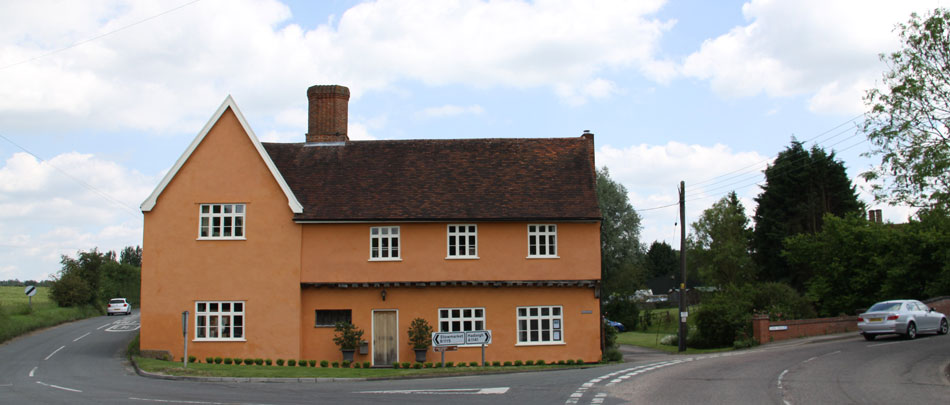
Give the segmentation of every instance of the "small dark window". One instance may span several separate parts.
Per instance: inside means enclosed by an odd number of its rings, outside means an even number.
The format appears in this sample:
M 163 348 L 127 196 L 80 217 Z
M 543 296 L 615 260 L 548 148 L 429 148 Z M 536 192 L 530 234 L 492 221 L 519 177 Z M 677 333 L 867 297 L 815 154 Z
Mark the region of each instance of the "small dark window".
M 344 310 L 315 310 L 315 327 L 334 327 L 339 322 L 344 322 L 351 323 L 351 310 L 348 309 Z

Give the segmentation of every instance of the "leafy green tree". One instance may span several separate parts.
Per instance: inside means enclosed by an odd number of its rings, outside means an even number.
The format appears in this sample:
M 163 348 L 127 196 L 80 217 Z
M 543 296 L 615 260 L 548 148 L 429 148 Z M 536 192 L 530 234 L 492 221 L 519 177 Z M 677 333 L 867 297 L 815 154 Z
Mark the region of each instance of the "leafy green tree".
M 699 267 L 699 272 L 704 282 L 719 286 L 725 286 L 731 284 L 741 284 L 755 280 L 756 273 L 750 250 L 752 231 L 743 206 L 735 192 L 731 192 L 704 211 L 700 219 L 692 224 L 693 232 L 691 236 L 698 247 L 702 249 L 704 259 Z
M 598 200 L 603 219 L 601 223 L 601 274 L 606 294 L 622 291 L 631 293 L 645 281 L 645 271 L 640 263 L 641 247 L 639 240 L 642 219 L 629 202 L 626 187 L 611 179 L 608 171 L 605 167 L 597 172 L 597 181 L 596 185 Z
M 678 251 L 674 250 L 670 245 L 664 242 L 654 241 L 650 246 L 646 253 L 644 258 L 649 277 L 653 278 L 679 274 L 679 258 Z
M 120 253 L 120 258 L 119 263 L 132 265 L 130 266 L 141 268 L 142 252 L 142 248 L 139 246 L 131 247 L 133 246 L 126 246 Z
M 815 145 L 810 151 L 804 149 L 801 143 L 793 140 L 790 146 L 779 154 L 772 165 L 765 170 L 765 183 L 762 187 L 762 193 L 756 198 L 755 225 L 752 239 L 753 259 L 758 266 L 765 281 L 787 282 L 799 291 L 803 291 L 805 283 L 811 276 L 805 267 L 792 272 L 782 254 L 784 238 L 804 233 L 812 234 L 822 230 L 823 216 L 827 213 L 837 216 L 862 212 L 864 206 L 859 200 L 842 162 L 836 159 L 833 152 L 829 154 Z
M 883 75 L 883 89 L 875 88 L 867 91 L 864 100 L 870 111 L 866 114 L 863 129 L 874 148 L 868 155 L 881 156 L 880 168 L 861 174 L 866 179 L 871 181 L 876 200 L 893 203 L 904 203 L 918 207 L 950 204 L 950 107 L 950 10 L 946 9 L 936 9 L 922 16 L 913 13 L 908 23 L 896 26 L 903 48 L 893 53 L 880 55 L 889 68 Z

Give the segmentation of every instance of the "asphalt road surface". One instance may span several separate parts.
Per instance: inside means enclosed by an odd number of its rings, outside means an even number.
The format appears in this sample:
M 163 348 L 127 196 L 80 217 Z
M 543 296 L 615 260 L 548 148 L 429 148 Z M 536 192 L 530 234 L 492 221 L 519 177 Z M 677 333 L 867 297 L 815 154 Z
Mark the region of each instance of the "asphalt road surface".
M 138 328 L 138 314 L 130 316 L 92 318 L 56 327 L 0 345 L 0 404 L 220 404 L 401 403 L 437 404 L 478 403 L 559 404 L 690 403 L 941 403 L 950 402 L 950 386 L 941 372 L 950 360 L 950 336 L 924 336 L 912 342 L 889 338 L 867 343 L 859 337 L 823 342 L 779 344 L 719 355 L 686 356 L 640 353 L 629 356 L 627 363 L 592 368 L 490 375 L 396 380 L 304 383 L 264 383 L 169 381 L 137 376 L 122 354 Z

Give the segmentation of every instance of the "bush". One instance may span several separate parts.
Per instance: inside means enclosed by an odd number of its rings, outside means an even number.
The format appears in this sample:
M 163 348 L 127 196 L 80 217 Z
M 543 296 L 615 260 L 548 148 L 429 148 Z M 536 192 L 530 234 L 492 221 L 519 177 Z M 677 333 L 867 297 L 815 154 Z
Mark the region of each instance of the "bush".
M 534 365 L 534 361 L 532 360 L 528 360 L 524 362 L 526 366 L 530 366 Z
M 580 365 L 582 365 L 586 363 L 582 360 L 584 359 L 577 359 L 576 358 L 575 363 L 575 364 Z
M 188 363 L 195 363 L 197 361 L 197 357 L 192 355 L 191 355 L 189 356 L 188 357 Z
M 356 369 L 362 368 L 362 364 L 359 362 L 354 362 L 353 364 L 354 368 L 358 368 Z
M 467 363 L 463 362 L 459 362 L 457 366 L 457 367 L 462 368 L 467 367 Z
M 479 363 L 475 361 L 471 361 L 470 363 L 469 361 L 469 366 L 474 367 L 478 367 L 480 365 Z
M 522 366 L 523 364 L 524 363 L 520 360 L 516 360 L 515 362 L 514 360 L 514 366 Z
M 420 369 L 424 366 L 422 365 L 424 364 L 417 362 L 412 365 L 412 367 L 415 369 Z
M 564 365 L 566 364 L 565 360 L 558 360 L 557 363 L 559 365 Z
M 433 363 L 431 362 L 426 362 L 425 364 L 424 362 L 424 367 L 427 368 L 433 368 Z
M 371 368 L 371 362 L 367 361 L 365 362 L 363 362 L 363 368 L 367 369 Z
M 407 362 L 402 362 L 401 364 L 401 368 L 406 369 L 412 368 L 411 367 L 411 363 Z
M 502 363 L 499 361 L 493 361 L 492 360 L 491 365 L 495 367 L 500 367 Z
M 259 366 L 262 365 L 263 365 L 264 361 L 263 359 L 259 358 L 255 358 L 254 360 L 254 364 Z
M 224 364 L 229 365 L 231 365 L 233 362 L 232 358 L 228 357 L 225 357 L 223 360 Z
M 351 361 L 345 360 L 343 361 L 342 361 L 340 365 L 342 369 L 343 368 L 350 368 L 351 365 Z
M 296 366 L 296 360 L 292 359 L 288 359 L 287 362 L 287 366 L 291 367 Z
M 214 359 L 214 363 L 217 364 L 221 364 L 223 362 L 223 358 L 218 356 L 217 355 Z
M 320 367 L 325 368 L 327 368 L 329 366 L 329 362 L 326 360 L 321 360 L 320 363 Z
M 276 361 L 277 366 L 283 366 L 285 362 L 283 361 L 285 360 L 278 358 Z
M 252 358 L 245 358 L 243 362 L 244 362 L 245 365 L 250 365 L 254 364 L 256 360 Z
M 331 363 L 332 368 L 338 368 L 340 367 L 340 363 L 336 361 L 335 361 Z
M 449 361 L 445 363 L 445 367 L 447 368 L 451 368 L 454 367 L 454 362 L 450 361 Z
M 508 367 L 512 366 L 514 364 L 510 361 L 505 361 L 503 364 L 503 366 Z
M 307 367 L 308 363 L 307 360 L 303 359 L 299 360 L 298 361 L 298 366 L 301 367 Z
M 441 368 L 443 367 L 442 363 L 438 362 L 437 362 L 433 364 L 433 367 L 436 368 Z
M 205 360 L 206 364 L 214 364 L 214 358 L 212 357 L 206 357 Z
M 271 366 L 272 364 L 272 360 L 268 358 L 269 359 L 265 359 L 264 361 L 267 366 Z
M 635 330 L 638 325 L 640 309 L 638 303 L 625 294 L 612 293 L 605 301 L 603 310 L 605 317 L 613 321 L 619 322 L 623 324 L 626 330 Z M 616 331 L 613 327 L 607 326 L 606 329 L 612 329 Z
M 393 368 L 395 369 L 399 369 L 400 367 L 400 363 L 396 362 L 395 361 L 392 365 Z
M 310 367 L 316 367 L 316 360 L 308 360 L 308 363 Z
M 545 361 L 540 359 L 535 362 L 536 365 L 545 365 Z
M 576 362 L 572 359 L 568 359 L 567 361 L 566 359 L 566 364 L 569 365 L 574 365 L 575 363 Z
M 623 360 L 623 355 L 618 348 L 608 348 L 604 354 L 604 362 L 614 362 Z

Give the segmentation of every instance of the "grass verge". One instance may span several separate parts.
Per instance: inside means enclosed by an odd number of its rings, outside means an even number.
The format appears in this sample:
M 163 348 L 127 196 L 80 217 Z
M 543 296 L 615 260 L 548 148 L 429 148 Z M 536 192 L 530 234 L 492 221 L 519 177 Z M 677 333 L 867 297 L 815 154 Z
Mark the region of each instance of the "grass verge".
M 617 343 L 636 346 L 673 353 L 678 353 L 678 346 L 672 346 L 660 344 L 659 340 L 663 338 L 666 334 L 675 334 L 675 332 L 666 333 L 628 332 L 618 333 Z M 732 347 L 725 348 L 703 349 L 689 348 L 683 353 L 687 354 L 698 354 L 714 352 L 732 351 Z
M 181 363 L 134 356 L 134 360 L 140 369 L 152 373 L 179 376 L 258 378 L 390 378 L 469 374 L 485 374 L 557 369 L 579 368 L 595 366 L 598 364 L 572 365 L 514 366 L 506 366 L 435 368 L 409 369 L 374 368 L 365 369 L 349 368 L 281 366 L 232 365 L 197 363 L 189 363 L 187 369 L 183 368 Z
M 38 292 L 33 298 L 31 307 L 23 287 L 1 286 L 0 291 L 0 343 L 35 330 L 53 326 L 67 322 L 102 315 L 98 310 L 90 306 L 65 308 L 59 307 L 48 298 L 48 288 L 38 287 Z

